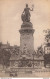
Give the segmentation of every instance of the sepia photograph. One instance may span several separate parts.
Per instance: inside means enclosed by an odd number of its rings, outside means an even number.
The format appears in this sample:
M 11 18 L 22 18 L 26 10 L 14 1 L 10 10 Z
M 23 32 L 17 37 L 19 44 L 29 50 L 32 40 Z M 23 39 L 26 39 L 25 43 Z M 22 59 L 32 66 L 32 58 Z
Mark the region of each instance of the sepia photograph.
M 32 78 L 34 77 L 39 78 L 41 77 L 46 78 L 50 77 L 50 0 L 0 0 L 0 77 L 14 77 L 12 78 L 25 77 L 23 78 L 29 77 L 27 78 L 32 77 Z

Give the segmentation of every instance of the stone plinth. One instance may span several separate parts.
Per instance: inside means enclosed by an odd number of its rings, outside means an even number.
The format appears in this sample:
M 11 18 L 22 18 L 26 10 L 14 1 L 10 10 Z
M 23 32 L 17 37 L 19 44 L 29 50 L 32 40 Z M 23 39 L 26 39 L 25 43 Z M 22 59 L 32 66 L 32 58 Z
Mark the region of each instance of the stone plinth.
M 19 30 L 20 34 L 20 48 L 21 56 L 25 55 L 23 56 L 28 57 L 30 57 L 30 59 L 33 58 L 32 56 L 34 49 L 34 42 L 33 44 L 34 39 L 33 36 L 34 30 L 32 26 L 33 26 L 31 22 L 25 22 L 21 25 L 21 29 Z

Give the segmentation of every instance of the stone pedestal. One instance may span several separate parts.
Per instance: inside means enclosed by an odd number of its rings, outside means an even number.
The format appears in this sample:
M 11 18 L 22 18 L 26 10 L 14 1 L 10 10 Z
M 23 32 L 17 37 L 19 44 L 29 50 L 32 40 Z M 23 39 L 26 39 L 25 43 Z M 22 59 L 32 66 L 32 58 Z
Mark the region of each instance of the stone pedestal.
M 34 51 L 34 42 L 33 44 L 34 39 L 33 36 L 34 30 L 32 26 L 33 26 L 31 22 L 25 22 L 21 25 L 21 29 L 19 30 L 20 34 L 20 54 L 21 58 L 26 58 L 27 60 L 30 59 L 30 60 L 33 59 L 33 55 L 32 55 Z

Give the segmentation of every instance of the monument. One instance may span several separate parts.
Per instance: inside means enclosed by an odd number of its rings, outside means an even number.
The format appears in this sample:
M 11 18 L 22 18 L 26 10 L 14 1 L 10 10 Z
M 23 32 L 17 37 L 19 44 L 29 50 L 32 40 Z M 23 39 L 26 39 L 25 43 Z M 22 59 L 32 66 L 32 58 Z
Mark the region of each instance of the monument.
M 31 63 L 33 62 L 30 60 L 33 60 L 34 46 L 34 42 L 33 44 L 34 38 L 33 36 L 34 32 L 33 25 L 30 21 L 30 17 L 31 17 L 30 11 L 33 11 L 33 7 L 32 10 L 28 7 L 28 4 L 26 4 L 26 7 L 23 12 L 21 16 L 21 18 L 23 22 L 21 26 L 21 29 L 19 30 L 20 34 L 20 55 L 21 63 L 23 63 L 19 66 L 23 66 L 21 67 L 26 66 L 32 67 L 31 66 L 33 65 Z

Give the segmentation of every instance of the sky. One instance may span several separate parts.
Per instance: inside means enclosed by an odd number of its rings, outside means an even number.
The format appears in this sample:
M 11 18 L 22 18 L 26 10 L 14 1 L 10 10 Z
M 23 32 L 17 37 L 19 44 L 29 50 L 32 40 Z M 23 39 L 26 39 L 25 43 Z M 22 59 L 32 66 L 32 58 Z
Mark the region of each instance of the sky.
M 31 21 L 33 25 L 33 29 L 35 29 L 35 31 L 33 35 L 34 37 L 34 41 L 33 39 L 34 43 L 34 48 L 37 49 L 37 47 L 41 45 L 42 44 L 43 46 L 44 42 L 44 38 L 45 32 L 44 34 L 43 30 L 50 29 L 50 0 L 0 0 L 0 42 L 5 43 L 3 44 L 7 43 L 7 40 L 10 44 L 11 45 L 18 45 L 19 47 L 20 43 L 20 35 L 19 31 L 21 27 L 22 24 L 21 15 L 25 7 L 26 3 L 28 4 L 29 8 L 32 8 L 32 5 L 34 5 L 34 11 L 30 12 L 31 14 Z

